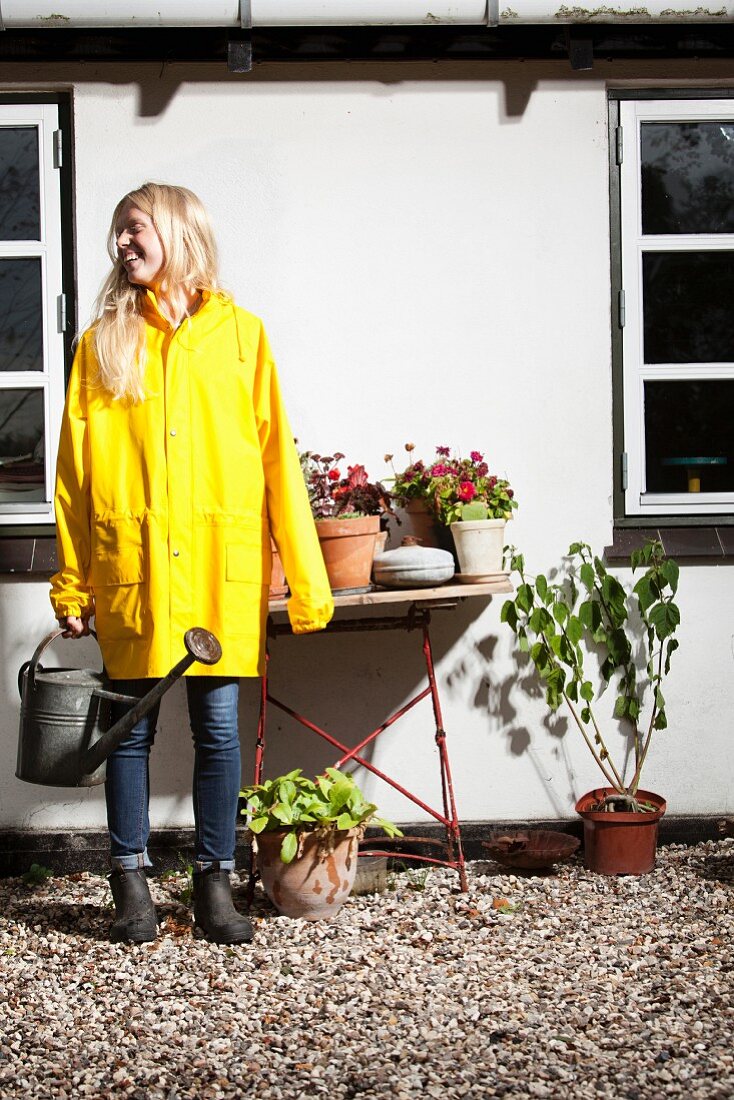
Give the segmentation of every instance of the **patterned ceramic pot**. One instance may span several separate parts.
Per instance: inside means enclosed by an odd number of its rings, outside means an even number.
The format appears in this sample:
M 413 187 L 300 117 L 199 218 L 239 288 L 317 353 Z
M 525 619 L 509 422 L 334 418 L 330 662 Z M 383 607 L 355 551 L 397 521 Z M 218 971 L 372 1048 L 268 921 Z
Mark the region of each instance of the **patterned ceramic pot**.
M 283 863 L 280 857 L 280 849 L 286 830 L 262 833 L 256 837 L 258 869 L 264 890 L 277 909 L 284 915 L 312 921 L 332 919 L 350 895 L 356 874 L 360 830 L 338 833 L 333 850 L 324 850 L 320 837 L 313 833 L 302 834 L 299 853 L 290 864 Z

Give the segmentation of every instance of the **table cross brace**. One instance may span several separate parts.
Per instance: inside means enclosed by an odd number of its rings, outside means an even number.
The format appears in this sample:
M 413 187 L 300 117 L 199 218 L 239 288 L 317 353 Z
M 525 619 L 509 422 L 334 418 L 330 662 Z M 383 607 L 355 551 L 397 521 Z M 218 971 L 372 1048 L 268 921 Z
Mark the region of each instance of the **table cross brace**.
M 443 859 L 400 853 L 402 858 L 450 867 L 458 872 L 462 891 L 467 891 L 466 870 L 447 748 L 429 633 L 430 611 L 412 604 L 407 615 L 353 620 L 337 620 L 329 624 L 326 632 L 399 629 L 410 631 L 421 627 L 423 639 L 422 646 L 429 686 L 420 691 L 351 749 L 313 722 L 272 695 L 269 691 L 267 669 L 262 679 L 255 757 L 254 780 L 256 785 L 262 781 L 267 711 L 268 704 L 272 704 L 343 753 L 334 766 L 340 768 L 352 761 L 374 774 L 444 826 L 446 837 L 444 847 L 447 858 Z M 366 747 L 430 694 L 432 702 L 435 722 L 435 740 L 438 747 L 443 813 L 434 808 L 360 755 Z M 288 624 L 273 624 L 271 619 L 268 626 L 269 637 L 291 633 Z M 370 854 L 395 854 L 370 850 Z

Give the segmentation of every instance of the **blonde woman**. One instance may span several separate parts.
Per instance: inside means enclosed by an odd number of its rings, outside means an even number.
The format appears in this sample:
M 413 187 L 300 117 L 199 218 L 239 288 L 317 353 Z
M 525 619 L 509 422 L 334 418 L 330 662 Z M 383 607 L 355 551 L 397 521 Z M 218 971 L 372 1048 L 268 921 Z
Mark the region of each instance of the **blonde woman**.
M 237 306 L 218 286 L 216 248 L 208 216 L 199 199 L 185 188 L 148 183 L 124 196 L 114 211 L 108 245 L 113 266 L 98 298 L 95 321 L 80 340 L 71 373 L 58 453 L 56 507 L 59 570 L 52 579 L 51 602 L 67 637 L 87 635 L 92 615 L 108 675 L 120 693 L 141 696 L 184 655 L 183 634 L 196 624 L 214 632 L 224 652 L 217 666 L 193 665 L 185 680 L 195 751 L 193 794 L 195 828 L 194 915 L 195 925 L 214 942 L 233 943 L 251 940 L 251 923 L 233 907 L 229 879 L 234 860 L 236 810 L 241 780 L 237 714 L 238 679 L 263 674 L 271 533 L 281 553 L 292 594 L 288 609 L 294 633 L 322 630 L 334 609 L 295 447 L 281 399 L 276 371 L 261 321 Z M 112 869 L 109 877 L 116 913 L 111 939 L 138 943 L 156 938 L 156 918 L 145 875 L 148 866 L 148 759 L 158 714 L 151 710 L 108 760 L 105 786 Z

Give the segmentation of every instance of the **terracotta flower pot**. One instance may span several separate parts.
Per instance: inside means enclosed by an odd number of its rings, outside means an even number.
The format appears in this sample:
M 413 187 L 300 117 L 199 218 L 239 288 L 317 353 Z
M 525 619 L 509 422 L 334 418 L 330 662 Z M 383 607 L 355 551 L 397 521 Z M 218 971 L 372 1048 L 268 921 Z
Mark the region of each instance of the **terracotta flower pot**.
M 404 537 L 414 537 L 424 546 L 446 549 L 446 542 L 447 530 L 439 525 L 425 504 L 422 500 L 411 500 L 403 507 L 398 509 L 397 513 L 400 523 L 392 534 L 397 537 L 398 546 Z M 452 545 L 447 548 L 453 549 Z
M 285 596 L 288 591 L 288 585 L 285 576 L 281 559 L 277 547 L 271 538 L 272 561 L 269 594 L 270 598 L 279 598 Z
M 362 588 L 369 587 L 376 540 L 380 530 L 380 516 L 359 516 L 350 518 L 320 519 L 315 523 L 327 572 L 332 590 Z
M 586 793 L 577 801 L 576 810 L 583 819 L 584 839 L 584 863 L 587 868 L 601 874 L 611 875 L 622 874 L 641 875 L 649 872 L 654 868 L 657 843 L 658 824 L 667 807 L 666 801 L 659 795 L 645 790 L 637 790 L 638 800 L 654 804 L 658 808 L 653 812 L 646 813 L 598 811 L 590 808 L 615 792 L 610 788 L 601 788 Z
M 282 915 L 313 921 L 333 918 L 351 893 L 356 873 L 360 830 L 354 829 L 347 832 L 338 833 L 333 851 L 322 853 L 319 837 L 314 833 L 307 833 L 302 837 L 301 852 L 289 865 L 280 859 L 280 849 L 286 830 L 262 833 L 256 837 L 258 869 L 265 892 Z

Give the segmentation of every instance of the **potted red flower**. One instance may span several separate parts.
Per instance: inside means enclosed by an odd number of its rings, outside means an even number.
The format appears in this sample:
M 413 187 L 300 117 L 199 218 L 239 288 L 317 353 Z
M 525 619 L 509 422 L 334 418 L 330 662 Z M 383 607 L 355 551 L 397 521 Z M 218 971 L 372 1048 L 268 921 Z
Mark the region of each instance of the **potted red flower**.
M 360 464 L 348 466 L 346 476 L 342 476 L 339 464 L 345 457 L 340 451 L 326 457 L 307 450 L 300 455 L 302 469 L 332 590 L 368 589 L 376 543 L 380 534 L 381 520 L 392 514 L 389 491 L 380 482 L 371 482 L 364 466 Z
M 491 472 L 483 454 L 472 450 L 468 458 L 454 457 L 448 447 L 438 446 L 434 462 L 413 461 L 401 474 L 395 474 L 392 495 L 397 502 L 409 508 L 420 502 L 438 525 L 450 529 L 456 549 L 462 579 L 479 580 L 502 570 L 505 526 L 517 504 L 514 493 L 507 480 Z M 411 443 L 405 446 L 409 453 L 414 449 Z M 386 460 L 391 461 L 393 456 L 386 456 Z

